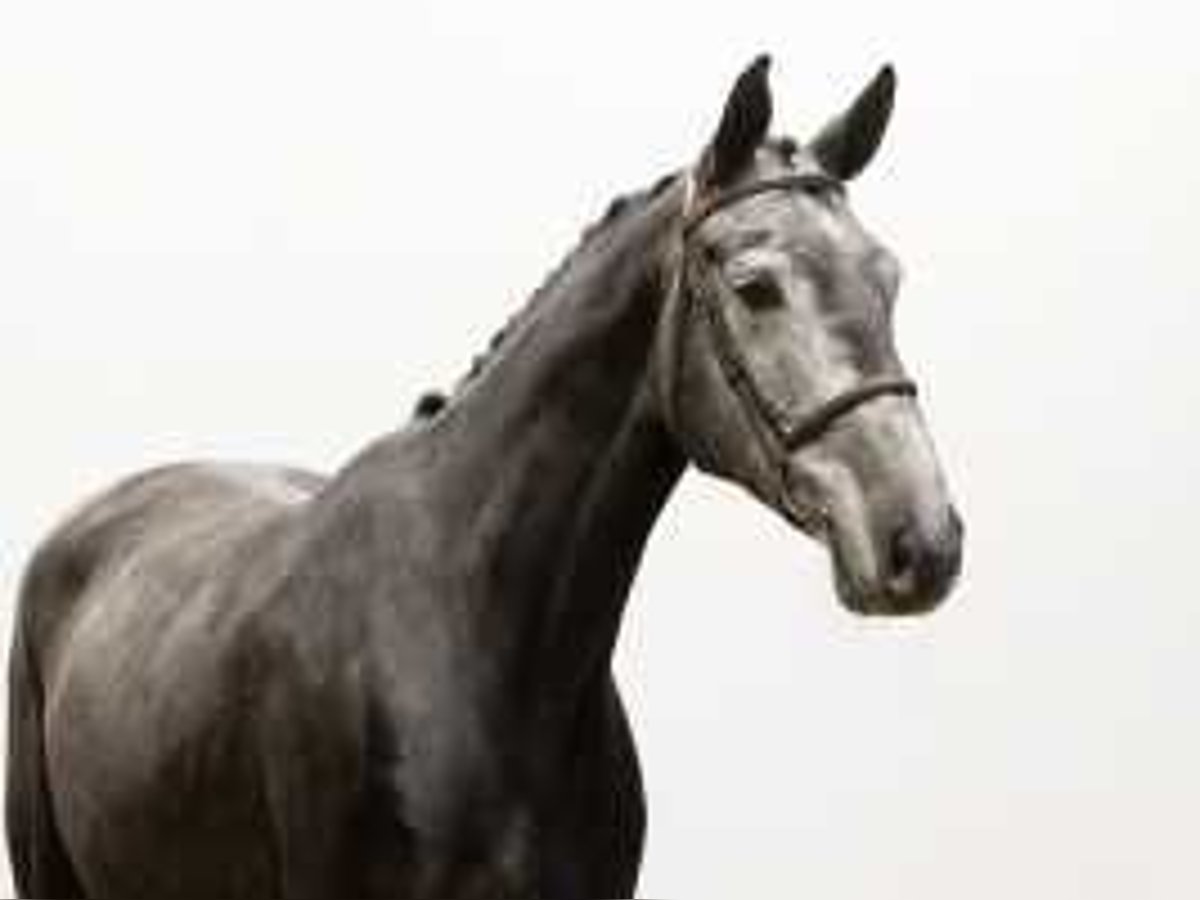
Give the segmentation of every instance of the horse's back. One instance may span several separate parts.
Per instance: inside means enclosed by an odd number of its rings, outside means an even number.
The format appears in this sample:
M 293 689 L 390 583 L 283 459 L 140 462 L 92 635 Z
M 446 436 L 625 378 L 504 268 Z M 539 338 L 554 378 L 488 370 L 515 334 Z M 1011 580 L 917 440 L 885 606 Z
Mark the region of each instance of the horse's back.
M 117 600 L 115 592 L 124 588 L 140 602 L 151 602 L 150 593 L 164 607 L 183 605 L 197 580 L 210 577 L 218 560 L 230 558 L 249 538 L 306 500 L 321 484 L 320 476 L 295 470 L 243 464 L 187 463 L 158 468 L 128 478 L 90 500 L 66 518 L 38 548 L 26 572 L 22 589 L 20 618 L 44 672 L 55 665 L 53 657 L 66 644 L 66 632 L 78 626 L 87 609 Z
M 238 638 L 263 592 L 271 556 L 283 554 L 290 524 L 322 482 L 317 476 L 288 469 L 226 464 L 181 464 L 133 476 L 92 500 L 69 517 L 40 547 L 27 571 L 18 610 L 13 691 L 27 694 L 20 705 L 35 714 L 15 723 L 15 742 L 37 751 L 21 773 L 10 773 L 10 832 L 23 830 L 21 810 L 11 808 L 12 798 L 27 795 L 29 786 L 15 783 L 38 775 L 54 801 L 32 818 L 56 818 L 54 837 L 66 843 L 89 883 L 106 882 L 109 865 L 127 872 L 148 864 L 147 873 L 171 872 L 167 859 L 123 860 L 130 848 L 148 850 L 169 834 L 198 827 L 217 853 L 222 832 L 243 834 L 253 811 L 247 799 L 216 810 L 209 822 L 195 822 L 193 798 L 180 795 L 156 804 L 138 804 L 140 796 L 180 784 L 204 784 L 175 768 L 202 764 L 229 781 L 206 789 L 230 788 L 233 798 L 254 779 L 245 766 L 237 719 L 251 699 L 240 697 L 236 659 Z M 155 811 L 153 817 L 115 827 L 100 815 L 132 806 Z M 22 834 L 10 834 L 15 853 L 36 858 L 41 847 L 18 848 Z M 144 884 L 145 892 L 175 893 L 173 884 Z M 119 831 L 122 846 L 105 846 Z M 265 856 L 259 870 L 270 871 Z

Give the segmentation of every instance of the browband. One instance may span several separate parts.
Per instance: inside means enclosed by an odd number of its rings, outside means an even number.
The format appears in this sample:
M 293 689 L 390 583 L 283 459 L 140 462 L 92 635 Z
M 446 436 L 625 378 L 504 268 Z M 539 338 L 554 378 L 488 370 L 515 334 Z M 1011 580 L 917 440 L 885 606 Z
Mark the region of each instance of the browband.
M 771 178 L 734 188 L 716 195 L 703 203 L 695 210 L 689 213 L 683 225 L 683 235 L 685 240 L 695 228 L 710 216 L 718 211 L 754 195 L 774 191 L 785 191 L 796 190 L 808 192 L 817 192 L 843 189 L 842 183 L 827 175 L 819 173 L 810 173 Z

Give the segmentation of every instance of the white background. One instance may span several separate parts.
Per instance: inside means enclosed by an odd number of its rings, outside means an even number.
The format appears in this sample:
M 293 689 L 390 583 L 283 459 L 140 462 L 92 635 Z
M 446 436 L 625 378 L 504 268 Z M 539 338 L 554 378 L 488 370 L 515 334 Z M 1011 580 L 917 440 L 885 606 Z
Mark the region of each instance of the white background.
M 858 212 L 906 262 L 899 335 L 968 525 L 967 569 L 956 595 L 933 617 L 909 623 L 862 622 L 837 608 L 823 555 L 734 489 L 689 475 L 657 529 L 631 605 L 619 660 L 646 766 L 652 822 L 641 894 L 679 897 L 1070 898 L 1191 897 L 1200 892 L 1200 617 L 1194 511 L 1200 496 L 1200 266 L 1200 57 L 1185 3 L 960 3 L 531 3 L 38 2 L 8 0 L 0 27 L 0 588 L 7 617 L 21 566 L 37 540 L 72 503 L 131 470 L 181 456 L 274 459 L 329 469 L 405 417 L 421 388 L 449 384 L 611 199 L 691 160 L 709 134 L 734 75 L 760 49 L 774 53 L 777 128 L 807 137 L 889 59 L 901 74 L 897 117 L 880 159 L 853 192 Z

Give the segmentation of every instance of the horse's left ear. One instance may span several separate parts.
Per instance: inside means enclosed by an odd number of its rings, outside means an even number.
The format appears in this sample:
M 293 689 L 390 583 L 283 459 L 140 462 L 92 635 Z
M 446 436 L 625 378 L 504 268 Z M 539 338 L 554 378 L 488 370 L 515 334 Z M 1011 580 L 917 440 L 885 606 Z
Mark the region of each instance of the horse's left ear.
M 885 65 L 845 112 L 827 124 L 810 144 L 811 151 L 823 168 L 832 176 L 843 181 L 851 180 L 865 168 L 874 156 L 882 140 L 892 113 L 896 87 L 896 76 L 892 65 Z
M 716 187 L 728 185 L 753 159 L 755 152 L 766 137 L 772 115 L 772 102 L 768 80 L 770 57 L 764 54 L 757 57 L 741 74 L 730 91 L 719 126 L 702 159 L 700 168 L 702 183 Z

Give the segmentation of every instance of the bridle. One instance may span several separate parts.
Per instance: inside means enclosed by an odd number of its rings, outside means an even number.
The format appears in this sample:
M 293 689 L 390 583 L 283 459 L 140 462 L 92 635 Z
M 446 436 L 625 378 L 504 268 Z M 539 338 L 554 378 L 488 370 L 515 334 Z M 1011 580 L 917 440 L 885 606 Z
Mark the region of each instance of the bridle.
M 763 442 L 765 451 L 782 478 L 787 479 L 787 456 L 815 441 L 840 419 L 858 407 L 882 396 L 915 396 L 918 388 L 912 380 L 898 376 L 875 376 L 798 414 L 781 407 L 763 392 L 734 337 L 722 299 L 706 280 L 694 277 L 695 255 L 688 252 L 689 240 L 699 226 L 715 213 L 756 195 L 777 191 L 817 191 L 839 186 L 838 182 L 822 174 L 791 175 L 763 180 L 722 192 L 693 208 L 694 176 L 689 173 L 686 177 L 682 233 L 682 251 L 675 288 L 679 306 L 675 343 L 680 343 L 689 305 L 697 305 L 709 324 L 717 359 L 725 379 L 747 410 L 750 420 Z M 680 350 L 678 346 L 673 349 L 672 369 L 680 365 Z M 676 398 L 670 395 L 667 399 L 670 417 L 674 418 Z M 670 394 L 674 392 L 679 373 L 672 372 Z

